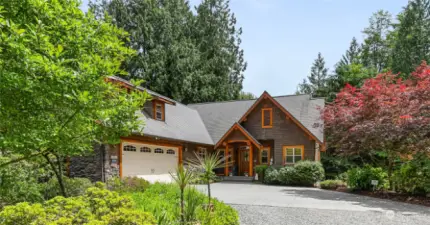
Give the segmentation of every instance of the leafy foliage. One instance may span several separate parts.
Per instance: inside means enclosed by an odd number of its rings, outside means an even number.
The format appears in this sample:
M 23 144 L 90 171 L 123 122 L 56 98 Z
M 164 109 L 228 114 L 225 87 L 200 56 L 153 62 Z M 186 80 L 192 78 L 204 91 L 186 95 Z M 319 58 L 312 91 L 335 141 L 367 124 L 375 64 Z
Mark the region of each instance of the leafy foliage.
M 64 184 L 67 195 L 68 196 L 72 197 L 73 196 L 80 196 L 84 194 L 87 189 L 95 185 L 88 179 L 86 178 L 73 178 L 63 177 Z M 53 198 L 59 195 L 61 195 L 61 191 L 56 177 L 52 177 L 50 180 L 41 184 L 42 188 L 42 192 L 46 200 Z
M 132 130 L 141 131 L 141 123 L 135 113 L 143 104 L 148 94 L 141 92 L 127 92 L 119 87 L 106 81 L 109 76 L 125 73 L 120 69 L 120 64 L 136 52 L 123 45 L 123 40 L 127 39 L 127 34 L 110 23 L 96 20 L 92 13 L 84 14 L 79 8 L 80 0 L 13 0 L 15 1 L 0 1 L 0 59 L 1 75 L 0 90 L 2 96 L 0 100 L 0 148 L 10 153 L 23 155 L 23 160 L 42 155 L 56 175 L 63 195 L 66 195 L 62 181 L 63 163 L 66 156 L 82 155 L 92 150 L 94 142 L 117 143 L 120 136 L 127 136 Z
M 224 167 L 228 157 L 221 157 L 219 153 L 219 151 L 216 152 L 211 154 L 206 154 L 203 156 L 198 155 L 195 151 L 194 153 L 195 157 L 190 159 L 188 165 L 196 172 L 200 179 L 206 183 L 207 184 L 208 194 L 208 205 L 212 204 L 211 203 L 211 190 L 210 186 L 211 182 L 215 181 L 217 180 L 217 176 L 214 171 L 215 170 Z
M 355 168 L 348 170 L 347 175 L 348 173 L 347 183 L 349 187 L 353 189 L 364 190 L 372 190 L 374 186 L 370 185 L 372 180 L 376 180 L 378 181 L 378 185 L 376 186 L 376 190 L 382 189 L 386 189 L 388 186 L 388 177 L 386 172 L 381 168 L 375 168 L 368 165 L 365 166 L 361 168 Z
M 168 224 L 177 224 L 179 223 L 178 219 L 180 216 L 180 191 L 178 187 L 174 184 L 165 184 L 157 183 L 150 186 L 145 192 L 133 193 L 128 193 L 127 195 L 131 196 L 135 202 L 137 208 L 143 211 L 151 212 L 157 218 L 157 224 L 163 225 Z M 237 212 L 232 208 L 223 203 L 216 200 L 217 199 L 212 199 L 213 207 L 213 211 L 208 211 L 203 205 L 207 197 L 204 194 L 190 187 L 185 189 L 185 212 L 186 223 L 194 223 L 218 225 L 229 224 L 239 224 Z
M 394 25 L 393 39 L 392 62 L 391 68 L 392 68 L 394 72 L 401 72 L 404 77 L 408 77 L 423 60 L 430 61 L 430 50 L 429 46 L 430 40 L 430 0 L 411 0 L 401 13 L 397 17 L 398 23 Z
M 107 185 L 108 189 L 114 191 L 122 193 L 123 192 L 142 192 L 146 190 L 149 187 L 150 183 L 146 180 L 142 178 L 134 177 L 125 177 L 123 178 L 113 178 L 107 181 Z
M 184 103 L 215 101 L 237 99 L 242 88 L 243 75 L 246 65 L 240 45 L 241 28 L 236 28 L 236 19 L 229 9 L 229 1 L 223 0 L 204 0 L 196 8 L 195 14 L 191 10 L 188 1 L 182 0 L 95 0 L 91 5 L 92 10 L 102 19 L 105 11 L 112 17 L 112 22 L 130 33 L 130 39 L 125 43 L 139 53 L 124 64 L 124 68 L 129 72 L 128 78 L 142 79 L 146 81 L 145 85 L 152 90 Z
M 394 176 L 394 180 L 396 187 L 398 191 L 404 192 L 412 194 L 423 194 L 430 193 L 430 159 L 427 155 L 423 154 L 416 154 L 412 160 L 405 163 L 400 167 L 400 169 L 395 172 Z
M 325 61 L 321 53 L 318 53 L 318 56 L 313 65 L 311 68 L 311 73 L 309 77 L 307 78 L 309 82 L 309 84 L 306 79 L 300 84 L 299 85 L 298 89 L 298 93 L 305 94 L 312 94 L 317 97 L 325 96 L 325 91 L 328 75 L 328 70 L 325 66 Z
M 5 225 L 48 224 L 90 224 L 117 225 L 121 224 L 128 225 L 147 225 L 156 223 L 154 218 L 150 213 L 133 210 L 133 201 L 129 198 L 107 190 L 101 187 L 103 185 L 97 185 L 97 187 L 92 187 L 88 189 L 84 196 L 66 198 L 59 196 L 47 201 L 43 204 L 38 203 L 32 205 L 26 202 L 20 203 L 13 206 L 7 206 L 4 210 L 0 212 L 0 223 Z
M 341 180 L 325 180 L 321 182 L 320 183 L 320 187 L 323 189 L 335 190 L 340 187 L 346 187 L 346 183 Z
M 272 167 L 268 167 L 265 172 L 264 179 L 264 183 L 269 184 L 278 184 L 280 183 L 279 176 L 279 172 L 276 168 Z
M 374 78 L 366 80 L 362 88 L 356 88 L 349 85 L 338 94 L 336 99 L 332 104 L 328 104 L 323 111 L 324 124 L 326 131 L 330 134 L 329 145 L 333 146 L 347 155 L 376 150 L 385 154 L 387 158 L 386 165 L 390 176 L 394 167 L 395 159 L 404 154 L 409 154 L 415 151 L 426 151 L 429 141 L 428 134 L 430 130 L 430 115 L 428 107 L 430 100 L 430 70 L 424 62 L 413 74 L 411 79 L 403 80 L 398 76 L 390 73 L 381 74 Z
M 293 166 L 286 166 L 277 170 L 273 167 L 269 167 L 266 171 L 265 178 L 265 183 L 272 184 L 297 185 L 300 186 L 313 186 L 317 182 L 323 180 L 325 176 L 324 174 L 324 170 L 321 163 L 317 162 L 310 161 L 304 160 L 306 161 L 301 161 L 297 163 Z
M 46 169 L 42 166 L 34 161 L 21 161 L 14 164 L 15 165 L 10 165 L 0 168 L 0 208 L 6 205 L 16 204 L 16 203 L 25 201 L 33 203 L 34 202 L 42 202 L 43 200 L 42 188 L 39 183 L 39 179 L 44 179 L 47 175 Z M 0 164 L 7 162 L 16 158 L 22 157 L 18 155 L 13 155 L 8 157 L 4 156 L 0 156 Z

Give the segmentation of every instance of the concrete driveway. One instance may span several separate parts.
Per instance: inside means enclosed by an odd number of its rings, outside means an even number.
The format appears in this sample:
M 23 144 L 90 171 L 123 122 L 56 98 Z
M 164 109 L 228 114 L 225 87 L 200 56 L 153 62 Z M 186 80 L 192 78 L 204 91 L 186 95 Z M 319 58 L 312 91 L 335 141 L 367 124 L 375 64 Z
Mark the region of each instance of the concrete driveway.
M 239 213 L 241 224 L 247 225 L 274 224 L 375 224 L 385 224 L 389 225 L 402 224 L 430 224 L 430 208 L 426 207 L 356 195 L 311 188 L 307 188 L 276 186 L 270 186 L 258 184 L 246 183 L 230 183 L 222 182 L 211 185 L 212 193 L 213 196 L 237 209 Z M 206 191 L 206 186 L 198 186 L 199 190 Z

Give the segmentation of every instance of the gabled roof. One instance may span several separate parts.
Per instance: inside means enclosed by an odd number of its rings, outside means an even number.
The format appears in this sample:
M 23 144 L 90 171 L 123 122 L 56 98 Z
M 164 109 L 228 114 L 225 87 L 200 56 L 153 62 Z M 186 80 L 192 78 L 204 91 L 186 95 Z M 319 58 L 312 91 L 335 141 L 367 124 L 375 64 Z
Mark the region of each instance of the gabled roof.
M 234 130 L 238 130 L 250 141 L 255 145 L 259 147 L 263 147 L 262 146 L 259 141 L 254 138 L 246 129 L 237 122 L 235 122 L 231 127 L 222 137 L 215 145 L 215 149 L 217 148 L 221 145 L 225 138 L 229 136 Z
M 203 120 L 214 143 L 217 143 L 228 130 L 232 124 L 239 121 L 256 102 L 258 99 L 252 100 L 244 100 L 220 102 L 206 103 L 192 104 L 188 106 L 197 110 Z M 324 107 L 324 99 L 318 98 L 313 98 L 309 95 L 305 94 L 306 95 L 291 95 L 271 97 L 283 108 L 290 113 L 292 118 L 293 118 L 298 122 L 316 138 L 318 142 L 323 143 L 324 137 L 323 130 L 319 127 L 314 127 L 314 123 L 322 123 L 320 116 L 319 108 Z
M 242 100 L 185 105 L 181 103 L 150 90 L 142 87 L 137 87 L 126 80 L 116 77 L 110 77 L 110 79 L 121 82 L 129 87 L 135 88 L 147 92 L 154 98 L 166 102 L 165 109 L 165 121 L 158 121 L 153 119 L 142 110 L 136 113 L 140 119 L 144 121 L 145 125 L 143 131 L 144 135 L 160 137 L 176 140 L 191 142 L 210 145 L 215 145 L 229 130 L 232 126 L 238 126 L 258 143 L 249 133 L 238 123 L 258 100 Z M 314 123 L 321 123 L 319 108 L 324 107 L 324 99 L 312 99 L 310 95 L 292 95 L 272 97 L 266 92 L 258 99 L 266 97 L 269 98 L 288 115 L 300 126 L 319 142 L 323 143 L 324 137 L 322 129 L 314 127 Z
M 129 82 L 121 78 L 115 77 L 109 77 L 131 87 L 136 88 L 139 90 L 145 91 L 154 98 L 166 102 L 165 107 L 165 121 L 161 121 L 155 120 L 143 110 L 135 112 L 136 114 L 141 121 L 143 121 L 143 134 L 145 135 L 159 137 L 174 140 L 184 141 L 202 144 L 212 145 L 214 144 L 199 114 L 196 110 L 186 106 L 181 103 L 155 92 L 142 87 L 135 87 Z
M 323 140 L 318 139 L 315 134 L 310 131 L 304 124 L 296 118 L 281 104 L 276 100 L 266 91 L 263 92 L 263 93 L 244 114 L 238 122 L 240 123 L 243 122 L 246 118 L 254 109 L 259 103 L 265 99 L 269 100 L 270 101 L 285 113 L 287 117 L 291 119 L 295 124 L 305 131 L 308 135 L 321 144 L 323 144 Z

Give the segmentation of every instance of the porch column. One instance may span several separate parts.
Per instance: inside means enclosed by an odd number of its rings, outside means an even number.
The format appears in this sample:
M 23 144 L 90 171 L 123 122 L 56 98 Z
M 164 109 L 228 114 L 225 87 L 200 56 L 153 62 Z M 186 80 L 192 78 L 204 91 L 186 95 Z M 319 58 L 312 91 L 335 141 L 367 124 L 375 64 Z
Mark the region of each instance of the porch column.
M 248 141 L 249 149 L 249 176 L 252 177 L 253 175 L 253 145 L 249 142 Z
M 226 146 L 224 156 L 225 154 L 225 166 L 224 170 L 225 176 L 228 176 L 228 166 L 229 152 L 228 143 Z

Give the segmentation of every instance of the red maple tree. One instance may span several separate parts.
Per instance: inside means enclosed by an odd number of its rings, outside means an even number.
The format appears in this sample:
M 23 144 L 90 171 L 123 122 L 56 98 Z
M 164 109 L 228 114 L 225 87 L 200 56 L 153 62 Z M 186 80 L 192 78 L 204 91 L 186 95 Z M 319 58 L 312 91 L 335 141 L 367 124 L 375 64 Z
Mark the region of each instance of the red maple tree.
M 365 81 L 362 87 L 358 88 L 348 85 L 338 94 L 334 102 L 326 105 L 322 112 L 325 129 L 328 135 L 328 144 L 334 147 L 339 151 L 346 154 L 357 154 L 367 151 L 375 150 L 386 152 L 388 172 L 390 178 L 394 161 L 398 156 L 407 155 L 420 151 L 429 152 L 430 141 L 430 68 L 424 61 L 416 70 L 409 79 L 404 80 L 398 74 L 384 73 Z

